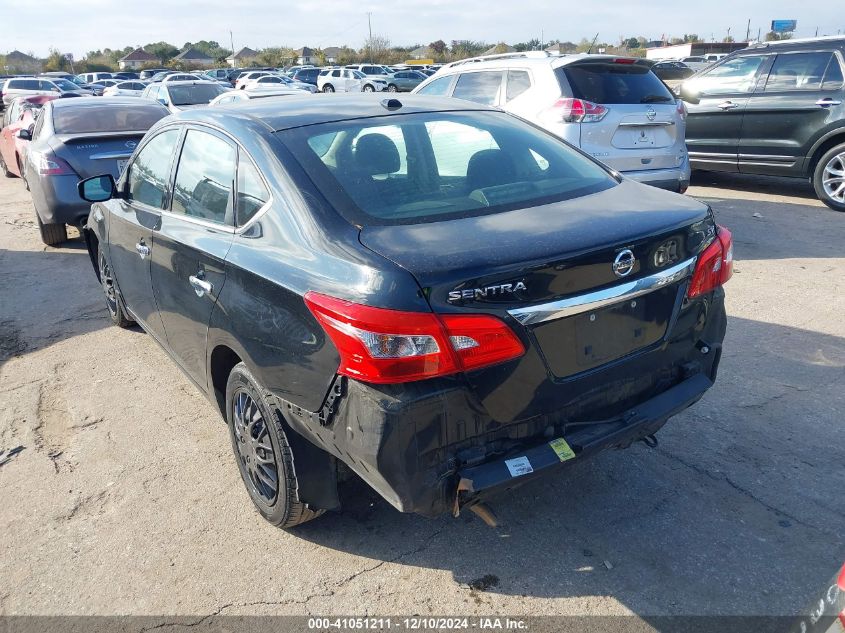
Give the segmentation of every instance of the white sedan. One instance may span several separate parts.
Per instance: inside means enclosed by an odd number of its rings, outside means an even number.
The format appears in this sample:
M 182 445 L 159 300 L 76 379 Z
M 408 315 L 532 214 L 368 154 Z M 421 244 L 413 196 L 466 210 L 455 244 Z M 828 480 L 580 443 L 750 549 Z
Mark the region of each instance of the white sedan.
M 266 87 L 241 90 L 233 90 L 220 95 L 211 101 L 208 105 L 211 107 L 235 104 L 261 98 L 291 96 L 303 96 L 308 93 L 301 90 L 283 88 L 279 88 L 272 86 L 264 86 Z
M 133 96 L 140 97 L 146 87 L 146 84 L 140 81 L 132 80 L 126 80 L 128 81 L 119 82 L 112 86 L 106 88 L 103 93 L 103 96 Z
M 312 93 L 317 91 L 316 86 L 302 82 L 293 81 L 290 78 L 278 75 L 266 75 L 247 81 L 241 85 L 241 89 L 247 90 L 264 87 L 286 88 L 292 90 L 298 90 Z

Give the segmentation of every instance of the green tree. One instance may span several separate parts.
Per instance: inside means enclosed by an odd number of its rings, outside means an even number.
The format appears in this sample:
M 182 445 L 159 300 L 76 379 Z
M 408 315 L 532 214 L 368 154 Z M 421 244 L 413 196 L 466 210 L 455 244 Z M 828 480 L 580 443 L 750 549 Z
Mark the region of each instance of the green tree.
M 450 50 L 450 55 L 453 60 L 458 60 L 478 56 L 490 47 L 488 44 L 480 41 L 464 40 L 452 40 Z
M 386 36 L 378 35 L 374 35 L 365 40 L 365 45 L 361 52 L 365 62 L 370 62 L 384 64 L 391 63 L 391 53 L 390 40 Z
M 287 47 L 269 47 L 261 50 L 257 58 L 260 66 L 282 67 L 291 64 L 296 56 L 291 48 Z
M 58 49 L 50 47 L 49 54 L 44 64 L 43 69 L 46 72 L 61 71 L 69 72 L 71 67 L 70 61 Z
M 765 34 L 765 41 L 774 41 L 787 40 L 792 38 L 792 33 L 784 32 L 779 32 L 771 31 Z
M 145 45 L 144 48 L 147 52 L 157 57 L 161 64 L 166 64 L 181 51 L 171 44 L 161 41 Z
M 639 39 L 635 37 L 630 37 L 626 42 L 626 44 L 627 48 L 632 49 L 640 48 L 640 43 Z

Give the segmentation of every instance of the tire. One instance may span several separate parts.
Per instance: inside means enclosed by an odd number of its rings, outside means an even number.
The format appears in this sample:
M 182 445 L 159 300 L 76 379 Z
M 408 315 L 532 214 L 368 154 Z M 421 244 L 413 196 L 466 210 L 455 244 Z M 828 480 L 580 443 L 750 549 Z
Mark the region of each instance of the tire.
M 6 178 L 14 178 L 16 175 L 10 172 L 1 153 L 0 154 L 0 170 Z
M 235 459 L 243 482 L 256 509 L 270 523 L 281 528 L 290 528 L 320 516 L 324 511 L 311 509 L 298 498 L 298 485 L 292 452 L 284 431 L 280 414 L 268 400 L 266 391 L 243 363 L 239 363 L 231 370 L 226 387 L 226 418 Z
M 100 282 L 103 289 L 110 318 L 113 324 L 122 328 L 127 328 L 132 326 L 135 322 L 128 316 L 119 293 L 113 274 L 110 263 L 101 245 L 98 244 L 97 251 L 97 258 Z
M 335 91 L 334 87 L 330 84 L 325 84 L 322 90 L 325 93 L 331 93 L 335 92 Z
M 52 246 L 63 242 L 67 240 L 67 230 L 65 224 L 44 224 L 36 212 L 36 216 L 41 238 L 44 244 Z
M 815 166 L 812 181 L 816 194 L 820 200 L 830 208 L 836 211 L 845 212 L 845 142 L 832 148 L 823 155 Z
M 373 86 L 370 84 L 366 84 L 363 88 L 363 92 L 369 92 L 371 93 L 375 91 L 374 86 Z
M 394 84 L 389 84 L 387 88 L 387 91 L 390 92 L 398 92 L 398 87 Z

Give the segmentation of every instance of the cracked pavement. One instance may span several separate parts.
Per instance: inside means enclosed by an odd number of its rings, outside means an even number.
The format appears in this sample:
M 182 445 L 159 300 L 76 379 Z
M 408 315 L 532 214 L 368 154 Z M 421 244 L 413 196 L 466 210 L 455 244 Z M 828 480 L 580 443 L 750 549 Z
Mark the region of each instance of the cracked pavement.
M 660 446 L 607 453 L 492 500 L 501 525 L 493 530 L 472 514 L 433 520 L 398 513 L 357 481 L 343 485 L 343 510 L 285 533 L 268 525 L 253 511 L 235 468 L 225 427 L 217 413 L 146 334 L 110 326 L 90 262 L 79 239 L 51 249 L 40 244 L 29 197 L 20 180 L 0 180 L 0 540 L 0 614 L 160 615 L 159 629 L 181 615 L 198 624 L 217 614 L 467 614 L 545 615 L 550 614 L 790 614 L 806 606 L 845 558 L 845 245 L 845 215 L 826 210 L 802 181 L 698 174 L 690 193 L 712 204 L 720 221 L 733 231 L 737 264 L 727 291 L 730 321 L 718 383 L 697 405 L 675 418 L 658 434 Z

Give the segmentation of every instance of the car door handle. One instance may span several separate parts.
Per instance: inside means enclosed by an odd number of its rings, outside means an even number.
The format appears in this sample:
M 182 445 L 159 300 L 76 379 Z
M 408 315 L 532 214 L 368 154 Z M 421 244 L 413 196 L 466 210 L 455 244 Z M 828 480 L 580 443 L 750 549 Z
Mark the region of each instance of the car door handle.
M 826 107 L 839 105 L 843 102 L 840 100 L 836 100 L 829 98 L 822 98 L 815 102 L 815 105 L 822 107 Z
M 206 294 L 211 294 L 213 290 L 213 285 L 203 278 L 203 274 L 198 272 L 198 275 L 192 275 L 188 278 L 190 283 L 198 297 L 202 297 Z
M 739 104 L 733 103 L 734 102 L 728 100 L 721 103 L 716 106 L 718 108 L 722 110 L 728 110 L 733 109 L 739 107 Z
M 138 242 L 135 247 L 139 255 L 142 260 L 150 255 L 150 248 L 141 242 Z

